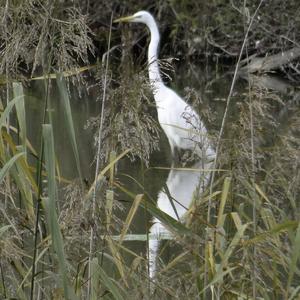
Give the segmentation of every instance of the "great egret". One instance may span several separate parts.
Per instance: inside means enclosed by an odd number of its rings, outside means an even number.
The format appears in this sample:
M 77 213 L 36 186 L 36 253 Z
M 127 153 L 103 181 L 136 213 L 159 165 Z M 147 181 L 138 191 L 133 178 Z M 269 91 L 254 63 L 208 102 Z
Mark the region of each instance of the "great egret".
M 145 11 L 140 11 L 131 16 L 123 17 L 115 20 L 114 22 L 133 22 L 145 24 L 150 29 L 151 38 L 148 50 L 148 67 L 150 83 L 156 103 L 159 122 L 165 133 L 169 142 L 173 159 L 175 156 L 175 149 L 188 149 L 195 150 L 203 158 L 214 156 L 214 151 L 211 147 L 208 141 L 206 128 L 193 108 L 189 105 L 175 92 L 164 84 L 160 74 L 158 59 L 158 47 L 160 39 L 159 31 L 155 20 L 149 12 Z

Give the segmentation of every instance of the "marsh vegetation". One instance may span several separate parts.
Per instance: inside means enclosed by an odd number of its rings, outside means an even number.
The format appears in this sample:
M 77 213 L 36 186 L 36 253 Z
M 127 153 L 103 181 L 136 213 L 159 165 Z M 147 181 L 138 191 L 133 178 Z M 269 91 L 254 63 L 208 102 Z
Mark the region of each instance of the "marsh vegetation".
M 300 222 L 299 192 L 300 182 L 300 135 L 298 50 L 300 37 L 299 10 L 297 1 L 275 1 L 271 4 L 257 1 L 213 1 L 204 4 L 200 1 L 168 1 L 150 6 L 130 1 L 125 4 L 97 1 L 2 1 L 0 8 L 0 68 L 1 72 L 0 159 L 0 299 L 298 299 L 300 294 Z M 198 113 L 204 122 L 217 155 L 213 170 L 208 177 L 206 168 L 197 162 L 191 153 L 182 153 L 182 161 L 173 169 L 168 143 L 157 121 L 156 110 L 148 80 L 146 58 L 147 32 L 134 24 L 134 30 L 110 24 L 113 18 L 132 13 L 142 8 L 151 10 L 157 17 L 162 35 L 160 62 L 165 82 L 177 90 Z M 289 59 L 273 63 L 279 53 L 285 53 Z M 153 223 L 163 227 L 163 234 L 157 237 Z M 173 210 L 170 214 L 165 207 L 166 203 Z M 150 252 L 154 242 L 156 251 Z

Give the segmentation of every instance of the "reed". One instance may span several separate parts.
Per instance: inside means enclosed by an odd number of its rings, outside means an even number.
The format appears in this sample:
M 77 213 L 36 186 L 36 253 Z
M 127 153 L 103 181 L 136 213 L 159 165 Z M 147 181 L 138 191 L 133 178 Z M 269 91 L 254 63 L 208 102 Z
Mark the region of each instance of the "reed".
M 199 299 L 298 299 L 300 294 L 300 224 L 299 189 L 300 185 L 299 164 L 299 107 L 296 95 L 279 94 L 250 84 L 247 90 L 240 98 L 234 93 L 238 65 L 227 102 L 228 106 L 212 127 L 218 128 L 217 133 L 209 130 L 212 138 L 218 137 L 218 162 L 211 171 L 188 166 L 171 169 L 193 174 L 213 172 L 213 178 L 207 186 L 201 182 L 192 196 L 191 203 L 180 220 L 176 207 L 177 203 L 169 186 L 163 184 L 163 192 L 175 212 L 174 218 L 156 206 L 156 196 L 149 191 L 159 172 L 171 172 L 169 167 L 161 167 L 151 155 L 159 149 L 159 128 L 153 115 L 154 107 L 146 74 L 143 68 L 133 67 L 131 55 L 123 51 L 119 73 L 114 66 L 116 49 L 109 46 L 103 58 L 107 62 L 105 66 L 90 64 L 89 57 L 93 55 L 94 48 L 86 18 L 78 6 L 63 9 L 63 13 L 50 1 L 8 1 L 0 10 L 3 29 L 0 38 L 5 46 L 1 52 L 0 72 L 10 70 L 0 82 L 6 85 L 0 105 L 0 299 Z M 101 99 L 102 115 L 88 121 L 95 134 L 95 154 L 96 169 L 95 176 L 90 182 L 84 178 L 85 157 L 80 154 L 80 140 L 77 135 L 70 91 L 75 81 L 79 89 L 90 84 L 85 78 L 86 71 L 90 71 L 94 81 L 90 91 L 96 86 L 96 97 Z M 69 155 L 74 159 L 78 179 L 72 180 L 64 177 L 60 170 L 51 106 L 53 86 L 57 89 L 64 113 L 63 127 L 71 147 Z M 42 119 L 37 132 L 41 132 L 37 149 L 29 138 L 28 129 L 29 120 L 26 110 L 28 84 L 14 79 L 24 77 L 21 66 L 31 66 L 31 79 L 45 84 Z M 195 12 L 191 12 L 194 17 L 187 20 L 189 4 L 185 1 L 163 3 L 162 11 L 172 10 L 178 20 L 190 25 L 199 34 Z M 241 21 L 240 27 L 247 28 L 247 33 L 235 32 L 241 39 L 244 51 L 253 36 L 260 36 L 254 28 L 261 25 L 253 17 L 246 27 Z M 152 241 L 160 242 L 156 252 L 155 272 L 150 273 L 151 268 L 148 247 Z M 219 40 L 231 29 L 227 21 L 234 15 L 221 16 L 223 6 L 216 13 L 223 26 Z M 119 171 L 125 159 L 142 167 L 136 174 Z M 152 219 L 160 222 L 166 229 L 160 236 L 148 232 Z M 188 43 L 192 52 L 196 42 L 189 38 L 192 31 L 185 34 L 186 40 L 181 42 L 177 49 Z M 175 39 L 182 28 L 172 28 L 171 38 Z M 143 221 L 137 234 L 135 221 L 142 216 Z M 245 18 L 248 7 L 244 7 L 238 16 Z M 214 43 L 208 31 L 206 37 L 211 48 Z M 215 115 L 207 109 L 207 119 L 211 121 Z M 109 40 L 115 43 L 116 39 L 112 30 Z M 259 11 L 264 15 L 266 8 L 262 6 Z M 43 69 L 43 75 L 38 74 L 39 68 Z M 284 104 L 293 102 L 291 108 Z M 234 44 L 228 50 L 237 49 Z M 138 250 L 133 245 L 142 245 Z
M 112 152 L 109 161 L 101 167 L 98 177 L 89 189 L 84 190 L 79 182 L 72 183 L 71 189 L 59 195 L 57 185 L 65 184 L 59 178 L 51 124 L 43 124 L 43 150 L 40 179 L 34 177 L 35 169 L 30 164 L 28 158 L 34 150 L 21 128 L 24 124 L 24 112 L 20 104 L 17 112 L 17 104 L 25 99 L 19 86 L 19 94 L 9 102 L 0 117 L 2 131 L 0 149 L 2 166 L 0 173 L 1 189 L 9 201 L 1 211 L 0 241 L 1 245 L 1 292 L 3 296 L 24 299 L 30 294 L 30 275 L 34 264 L 34 283 L 33 298 L 46 297 L 72 299 L 88 297 L 87 282 L 90 282 L 90 299 L 96 299 L 100 294 L 107 298 L 124 299 L 138 295 L 142 297 L 202 297 L 208 291 L 217 298 L 232 299 L 238 298 L 247 299 L 253 294 L 253 261 L 255 261 L 256 276 L 255 293 L 265 299 L 281 298 L 296 299 L 299 293 L 299 223 L 296 217 L 299 210 L 296 199 L 298 177 L 293 173 L 285 171 L 284 167 L 298 155 L 294 145 L 295 140 L 286 126 L 281 126 L 279 139 L 284 139 L 287 147 L 283 149 L 280 142 L 274 138 L 273 152 L 276 158 L 264 159 L 264 168 L 260 168 L 254 184 L 252 178 L 251 139 L 254 133 L 263 134 L 246 126 L 242 129 L 235 126 L 235 122 L 227 124 L 234 131 L 226 133 L 222 149 L 229 149 L 229 153 L 220 153 L 228 158 L 222 169 L 215 169 L 217 176 L 211 192 L 209 187 L 194 195 L 194 199 L 184 218 L 184 223 L 171 217 L 156 207 L 155 200 L 146 192 L 148 181 L 139 182 L 138 178 L 130 177 L 140 187 L 138 192 L 123 184 L 115 170 L 116 164 L 128 154 L 130 149 L 118 155 Z M 274 124 L 272 114 L 273 104 L 261 105 L 261 96 L 251 90 L 252 104 L 245 102 L 240 105 L 241 112 L 239 122 L 246 124 L 251 121 L 250 104 L 252 111 L 252 123 L 255 129 L 260 125 L 262 115 L 267 116 L 266 124 Z M 131 233 L 132 224 L 140 212 L 138 208 L 142 208 L 166 226 L 170 233 L 158 237 L 150 234 L 136 235 Z M 148 258 L 130 249 L 130 241 L 147 241 L 158 238 L 164 246 L 159 250 L 155 278 L 150 278 L 148 274 Z M 97 198 L 103 199 L 95 205 L 93 222 L 96 235 L 90 276 L 87 276 L 88 234 L 89 215 L 93 211 L 91 195 L 97 180 Z M 131 207 L 123 220 L 117 219 L 118 193 L 125 193 L 131 200 Z M 7 132 L 6 122 L 15 110 L 19 128 L 21 148 L 16 143 L 17 137 L 14 130 Z M 69 126 L 69 138 L 77 144 L 71 110 L 69 105 L 65 126 Z M 209 200 L 216 210 L 215 224 L 205 222 Z M 42 184 L 41 204 L 37 226 L 34 221 L 38 212 L 34 209 L 38 199 L 38 184 Z M 33 258 L 30 243 L 36 227 L 37 236 L 35 246 L 36 254 Z M 254 143 L 255 153 L 261 156 L 269 150 Z M 179 168 L 180 172 L 200 172 L 192 167 Z M 295 114 L 288 122 L 293 129 L 298 122 Z M 175 206 L 171 190 L 164 189 L 170 202 Z M 167 249 L 175 249 L 170 258 L 165 259 Z M 257 223 L 255 228 L 253 224 L 253 206 L 255 209 Z M 207 284 L 203 286 L 205 271 L 208 275 Z M 167 168 L 154 168 L 155 171 L 168 171 Z M 14 201 L 19 192 L 21 203 Z M 205 244 L 205 228 L 207 228 L 208 240 Z M 234 161 L 228 169 L 228 159 Z M 27 217 L 21 222 L 21 212 Z M 205 249 L 205 257 L 201 253 L 200 249 Z M 75 224 L 79 219 L 82 225 Z M 10 189 L 4 188 L 10 183 Z M 229 142 L 232 147 L 225 147 Z M 109 181 L 104 180 L 109 174 Z

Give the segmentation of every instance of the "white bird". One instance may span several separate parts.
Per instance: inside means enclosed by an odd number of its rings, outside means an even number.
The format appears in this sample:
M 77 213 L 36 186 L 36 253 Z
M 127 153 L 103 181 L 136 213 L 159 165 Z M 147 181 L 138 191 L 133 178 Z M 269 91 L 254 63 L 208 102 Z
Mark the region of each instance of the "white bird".
M 148 67 L 150 83 L 156 104 L 158 116 L 158 120 L 168 139 L 173 157 L 174 158 L 176 149 L 186 149 L 195 150 L 200 157 L 205 160 L 207 157 L 211 158 L 215 153 L 207 139 L 207 130 L 197 114 L 192 107 L 185 102 L 177 93 L 165 85 L 161 77 L 160 72 L 158 58 L 158 49 L 160 38 L 159 31 L 155 20 L 149 12 L 145 11 L 140 11 L 131 16 L 119 18 L 113 22 L 131 22 L 142 23 L 146 25 L 150 31 L 151 37 L 148 49 Z

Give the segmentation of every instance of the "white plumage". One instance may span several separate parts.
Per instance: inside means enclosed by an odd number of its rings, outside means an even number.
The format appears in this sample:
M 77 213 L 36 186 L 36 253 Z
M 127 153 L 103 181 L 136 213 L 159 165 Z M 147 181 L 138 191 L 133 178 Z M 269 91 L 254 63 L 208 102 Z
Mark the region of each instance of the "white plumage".
M 139 11 L 133 15 L 115 20 L 115 22 L 131 22 L 142 23 L 146 25 L 150 31 L 151 37 L 148 49 L 148 64 L 149 78 L 157 108 L 158 120 L 168 139 L 173 157 L 174 157 L 176 148 L 181 149 L 186 149 L 195 150 L 199 156 L 203 159 L 214 155 L 214 150 L 211 148 L 207 138 L 207 132 L 205 127 L 201 121 L 198 115 L 191 106 L 186 103 L 179 95 L 163 83 L 160 73 L 158 61 L 158 49 L 160 37 L 157 25 L 152 15 L 146 11 Z

